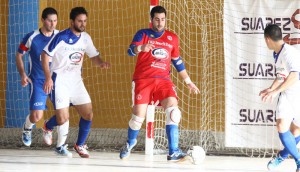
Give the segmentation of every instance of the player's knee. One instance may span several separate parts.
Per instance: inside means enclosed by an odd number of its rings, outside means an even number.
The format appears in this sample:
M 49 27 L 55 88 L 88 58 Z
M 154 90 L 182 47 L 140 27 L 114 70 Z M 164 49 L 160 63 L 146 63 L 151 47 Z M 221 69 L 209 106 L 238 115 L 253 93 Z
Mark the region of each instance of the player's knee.
M 65 117 L 56 117 L 56 120 L 58 125 L 62 125 L 69 121 L 69 119 Z
M 89 121 L 92 121 L 93 117 L 93 113 L 91 112 L 89 113 L 88 113 L 84 115 L 82 115 L 82 118 Z
M 129 127 L 133 130 L 140 130 L 141 127 L 145 118 L 139 117 L 133 114 L 132 113 L 132 117 L 129 122 Z
M 35 111 L 32 111 L 30 116 L 30 120 L 32 123 L 36 123 L 42 119 L 43 115 L 43 111 L 39 111 L 33 110 Z
M 181 112 L 178 107 L 170 107 L 165 110 L 165 111 L 167 118 L 166 124 L 169 125 L 178 125 L 181 119 Z

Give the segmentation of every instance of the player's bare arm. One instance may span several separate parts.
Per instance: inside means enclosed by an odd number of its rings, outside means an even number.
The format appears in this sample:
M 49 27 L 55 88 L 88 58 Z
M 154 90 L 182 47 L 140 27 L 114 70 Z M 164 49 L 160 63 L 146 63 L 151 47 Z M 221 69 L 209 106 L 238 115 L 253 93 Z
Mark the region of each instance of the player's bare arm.
M 265 96 L 266 93 L 267 95 L 267 93 L 272 91 L 276 88 L 282 83 L 280 82 L 279 82 L 277 78 L 273 81 L 273 82 L 271 86 L 270 87 L 265 89 L 261 91 L 260 90 L 259 96 Z
M 24 63 L 22 59 L 23 58 L 23 54 L 22 54 L 18 52 L 17 51 L 16 58 L 16 63 L 18 71 L 21 77 L 21 85 L 24 87 L 28 85 L 29 78 L 28 77 L 26 74 L 24 67 Z
M 272 91 L 267 93 L 263 96 L 262 97 L 262 101 L 265 102 L 269 100 L 269 98 L 271 102 L 273 99 L 274 98 L 281 92 L 287 89 L 291 86 L 298 80 L 299 80 L 299 72 L 290 72 L 290 73 L 284 82 L 277 87 L 277 88 Z
M 45 75 L 44 92 L 48 94 L 50 93 L 53 88 L 53 79 L 52 81 L 49 65 L 49 61 L 50 57 L 43 51 L 41 55 L 42 67 Z
M 94 64 L 99 67 L 103 69 L 109 69 L 111 67 L 110 63 L 106 62 L 101 59 L 99 55 L 91 58 L 93 64 Z
M 186 70 L 183 62 L 181 57 L 172 57 L 172 62 L 173 66 L 174 66 L 181 77 L 185 82 L 187 85 L 190 91 L 190 93 L 192 93 L 196 94 L 200 93 L 200 91 L 197 87 L 191 80 Z

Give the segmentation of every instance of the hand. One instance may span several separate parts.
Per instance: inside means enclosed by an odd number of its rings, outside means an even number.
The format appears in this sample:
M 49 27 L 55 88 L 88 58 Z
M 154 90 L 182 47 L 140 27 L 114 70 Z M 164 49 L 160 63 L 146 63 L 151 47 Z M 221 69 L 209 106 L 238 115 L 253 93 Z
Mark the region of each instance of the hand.
M 269 88 L 267 88 L 263 90 L 259 93 L 259 96 L 263 96 L 269 92 L 273 91 Z
M 262 94 L 261 93 L 262 100 L 263 102 L 267 102 L 269 98 L 270 102 L 271 103 L 272 103 L 274 98 L 279 94 L 279 92 L 275 90 L 271 91 L 270 91 L 266 93 Z
M 188 86 L 191 94 L 192 93 L 196 94 L 200 93 L 200 91 L 197 87 L 193 82 L 189 83 Z
M 28 75 L 25 75 L 21 77 L 21 83 L 22 87 L 24 87 L 28 85 L 29 79 L 27 76 Z
M 141 47 L 141 51 L 144 52 L 148 52 L 154 48 L 155 46 L 152 44 L 143 44 Z
M 110 63 L 106 62 L 103 62 L 99 64 L 99 67 L 102 69 L 109 69 L 111 67 Z
M 53 81 L 50 77 L 50 79 L 47 79 L 45 80 L 43 88 L 44 88 L 44 92 L 47 94 L 51 94 L 50 93 L 53 89 Z

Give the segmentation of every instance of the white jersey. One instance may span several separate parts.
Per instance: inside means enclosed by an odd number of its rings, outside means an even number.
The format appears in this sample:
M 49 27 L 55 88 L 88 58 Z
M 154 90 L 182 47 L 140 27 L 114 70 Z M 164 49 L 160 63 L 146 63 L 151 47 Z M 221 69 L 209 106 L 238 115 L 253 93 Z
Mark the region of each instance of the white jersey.
M 89 34 L 85 32 L 81 32 L 80 36 L 76 36 L 70 29 L 65 29 L 67 30 L 62 31 L 55 36 L 43 50 L 52 58 L 51 73 L 62 74 L 77 74 L 81 77 L 81 72 L 84 54 L 85 52 L 90 58 L 99 55 L 99 53 L 95 47 Z
M 293 47 L 288 44 L 283 44 L 282 48 L 278 54 L 277 55 L 274 51 L 275 64 L 276 68 L 276 73 L 277 79 L 281 82 L 283 82 L 288 76 L 290 72 L 300 72 L 300 53 L 297 49 Z M 299 93 L 300 95 L 300 80 L 297 81 L 297 82 L 284 91 L 285 92 L 288 94 L 291 93 Z
M 296 125 L 300 127 L 300 108 L 299 104 L 300 100 L 300 80 L 296 81 L 296 82 L 285 90 L 280 93 L 276 109 L 276 118 L 279 119 L 286 119 L 291 121 L 293 120 Z M 287 44 L 283 44 L 281 49 L 277 55 L 274 51 L 274 54 L 275 62 L 277 78 L 280 82 L 284 82 L 284 81 L 288 76 L 290 72 L 300 72 L 300 52 L 293 47 Z

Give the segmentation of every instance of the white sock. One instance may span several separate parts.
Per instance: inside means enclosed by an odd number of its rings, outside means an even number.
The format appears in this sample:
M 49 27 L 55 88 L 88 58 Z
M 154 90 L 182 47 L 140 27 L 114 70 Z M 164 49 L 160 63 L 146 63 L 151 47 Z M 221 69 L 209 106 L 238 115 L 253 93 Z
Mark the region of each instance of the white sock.
M 69 121 L 70 120 L 66 121 L 63 125 L 57 126 L 57 132 L 58 136 L 57 145 L 56 147 L 59 147 L 63 145 L 63 143 L 64 145 L 67 138 L 69 127 Z
M 29 117 L 31 115 L 27 115 L 25 122 L 25 129 L 32 129 L 32 128 L 34 124 L 35 123 L 31 123 Z

